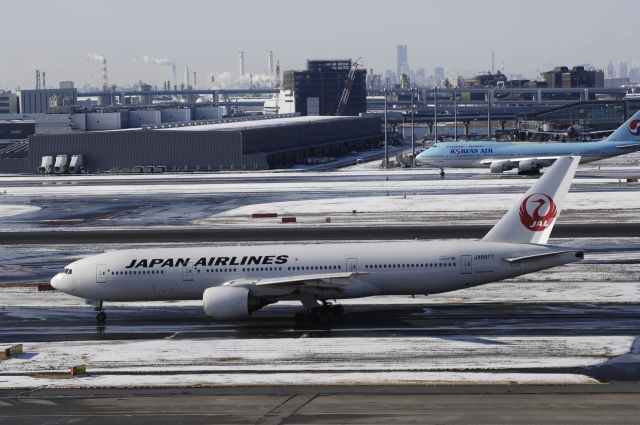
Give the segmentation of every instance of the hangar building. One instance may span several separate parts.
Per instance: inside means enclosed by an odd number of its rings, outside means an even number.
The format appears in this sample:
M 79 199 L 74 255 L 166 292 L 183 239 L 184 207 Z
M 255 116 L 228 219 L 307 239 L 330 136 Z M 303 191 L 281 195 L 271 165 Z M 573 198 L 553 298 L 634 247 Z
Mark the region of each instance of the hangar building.
M 22 150 L 24 154 L 22 158 L 0 156 L 0 173 L 36 173 L 43 156 L 82 155 L 85 169 L 92 172 L 137 170 L 141 167 L 154 167 L 171 171 L 250 169 L 263 169 L 283 167 L 302 161 L 309 157 L 332 156 L 358 149 L 380 145 L 383 135 L 379 115 L 357 117 L 302 116 L 269 118 L 262 117 L 246 120 L 216 120 L 208 122 L 150 126 L 137 129 L 85 132 L 66 134 L 35 134 L 29 138 Z

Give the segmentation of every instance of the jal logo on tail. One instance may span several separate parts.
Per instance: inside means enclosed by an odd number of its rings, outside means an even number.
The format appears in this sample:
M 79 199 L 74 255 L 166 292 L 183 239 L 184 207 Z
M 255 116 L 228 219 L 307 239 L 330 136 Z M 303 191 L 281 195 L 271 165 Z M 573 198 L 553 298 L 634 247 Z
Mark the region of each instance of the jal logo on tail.
M 528 196 L 522 201 L 519 212 L 521 223 L 528 229 L 532 231 L 542 231 L 548 228 L 553 222 L 557 215 L 557 208 L 552 198 L 545 194 L 537 193 Z
M 636 136 L 640 135 L 640 120 L 636 119 L 637 120 L 632 120 L 629 124 L 629 131 L 632 135 Z

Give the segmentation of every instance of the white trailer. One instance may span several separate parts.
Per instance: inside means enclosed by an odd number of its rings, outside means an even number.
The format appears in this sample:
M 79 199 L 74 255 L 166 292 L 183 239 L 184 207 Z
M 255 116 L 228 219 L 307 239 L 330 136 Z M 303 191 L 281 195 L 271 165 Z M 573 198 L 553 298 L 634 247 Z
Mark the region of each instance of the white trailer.
M 83 157 L 81 154 L 77 154 L 72 156 L 69 166 L 69 173 L 80 173 L 82 172 L 84 168 Z
M 60 154 L 62 155 L 57 155 L 54 167 L 54 173 L 57 174 L 63 174 L 68 172 L 68 156 L 64 154 Z
M 45 174 L 53 174 L 54 158 L 53 156 L 43 156 L 42 159 L 41 164 L 38 170 L 39 173 L 44 175 Z

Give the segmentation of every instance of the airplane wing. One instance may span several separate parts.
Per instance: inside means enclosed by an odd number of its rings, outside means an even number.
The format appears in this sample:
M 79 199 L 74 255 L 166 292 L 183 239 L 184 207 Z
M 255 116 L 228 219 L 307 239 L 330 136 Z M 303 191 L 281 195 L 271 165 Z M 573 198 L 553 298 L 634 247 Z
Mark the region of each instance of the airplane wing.
M 561 156 L 540 156 L 538 157 L 509 158 L 504 159 L 500 158 L 490 158 L 482 160 L 481 164 L 485 165 L 489 165 L 492 163 L 500 161 L 501 162 L 503 161 L 511 163 L 515 166 L 521 162 L 534 160 L 535 161 L 540 161 L 549 162 L 549 165 L 556 161 Z
M 308 286 L 334 288 L 348 283 L 352 279 L 368 273 L 358 272 L 340 272 L 338 273 L 328 273 L 301 275 L 284 277 L 245 279 L 237 279 L 224 283 L 223 286 L 278 286 L 283 287 Z

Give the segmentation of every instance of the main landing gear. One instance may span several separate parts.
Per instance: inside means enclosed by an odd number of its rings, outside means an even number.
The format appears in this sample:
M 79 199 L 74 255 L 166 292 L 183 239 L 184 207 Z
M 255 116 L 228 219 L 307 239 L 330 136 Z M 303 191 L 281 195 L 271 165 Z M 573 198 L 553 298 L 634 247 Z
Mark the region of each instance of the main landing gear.
M 97 304 L 94 310 L 98 312 L 96 315 L 96 320 L 101 323 L 105 321 L 107 317 L 106 313 L 103 308 L 103 302 L 101 299 Z
M 301 311 L 295 314 L 294 319 L 296 324 L 310 323 L 327 324 L 330 320 L 343 314 L 344 310 L 343 306 L 338 304 L 332 304 L 324 300 L 321 305 L 308 310 Z
M 445 173 L 444 168 L 441 168 L 440 171 L 440 177 L 443 178 L 445 177 Z

